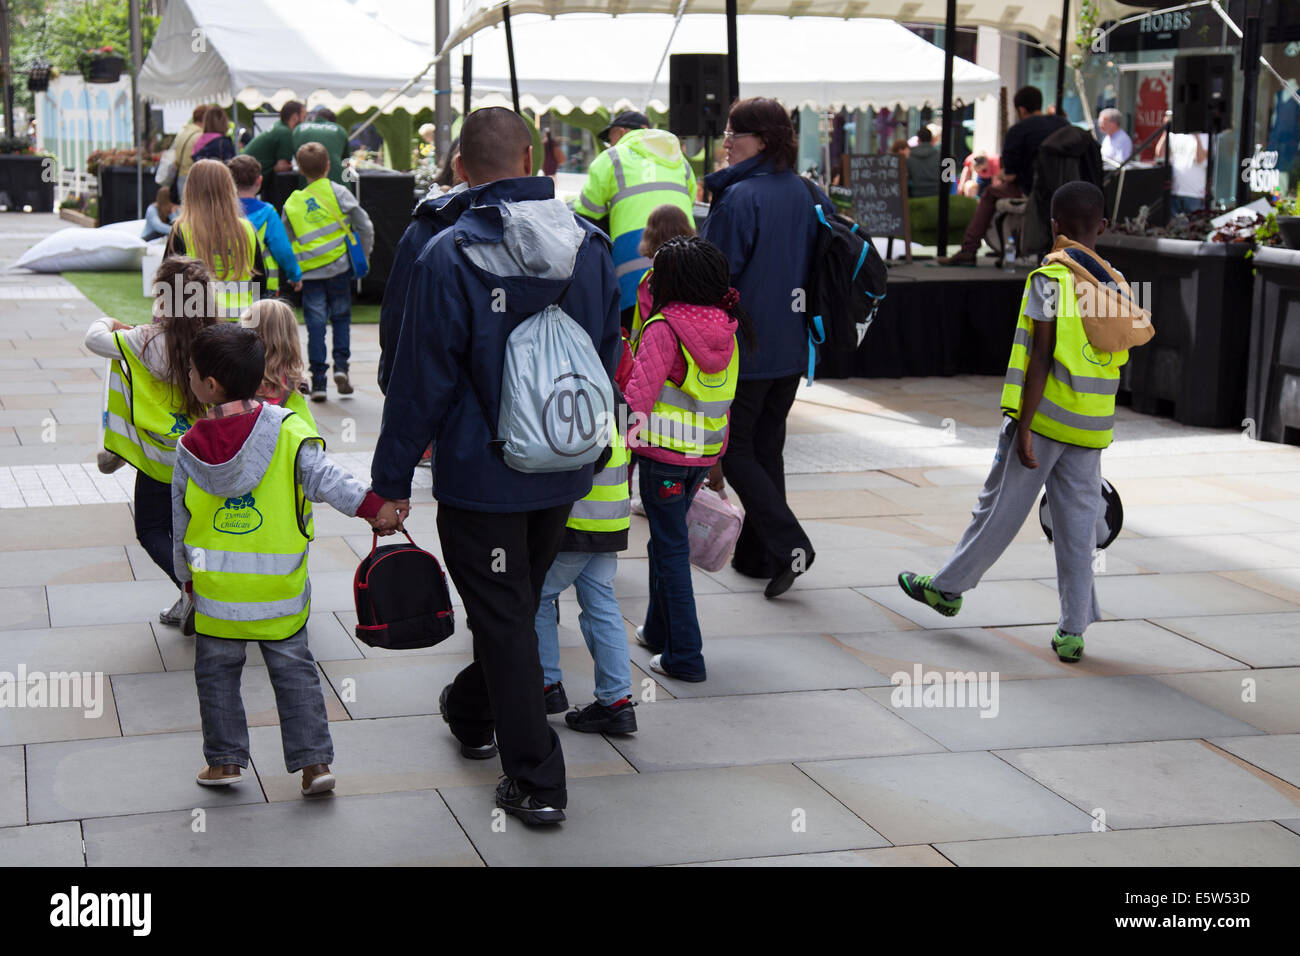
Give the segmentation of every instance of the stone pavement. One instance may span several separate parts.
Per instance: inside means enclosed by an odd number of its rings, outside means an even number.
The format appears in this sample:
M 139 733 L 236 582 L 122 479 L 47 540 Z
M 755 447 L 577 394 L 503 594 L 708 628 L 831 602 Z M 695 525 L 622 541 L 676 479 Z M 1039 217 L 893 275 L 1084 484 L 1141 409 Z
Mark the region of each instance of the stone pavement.
M 191 642 L 156 621 L 175 591 L 133 541 L 129 468 L 106 478 L 93 469 L 104 365 L 79 344 L 96 309 L 60 278 L 0 274 L 0 677 L 82 671 L 103 680 L 97 706 L 0 707 L 0 859 L 11 864 L 674 864 L 895 865 L 1186 864 L 1297 865 L 1300 851 L 1300 449 L 1253 442 L 1235 433 L 1192 429 L 1124 410 L 1102 469 L 1124 495 L 1126 530 L 1099 560 L 1098 589 L 1106 619 L 1089 630 L 1084 661 L 1065 666 L 1047 649 L 1057 612 L 1052 554 L 1034 518 L 953 620 L 906 600 L 893 582 L 899 569 L 934 570 L 960 535 L 992 454 L 999 381 L 986 378 L 830 382 L 802 390 L 790 422 L 789 497 L 818 547 L 817 565 L 777 602 L 731 571 L 694 573 L 710 677 L 703 685 L 654 680 L 642 649 L 630 642 L 640 733 L 629 738 L 579 735 L 558 724 L 570 772 L 569 822 L 542 833 L 492 813 L 498 764 L 463 761 L 437 712 L 437 691 L 470 658 L 467 632 L 425 652 L 377 652 L 352 638 L 351 572 L 372 541 L 365 524 L 320 507 L 311 561 L 315 602 L 309 629 L 324 681 L 337 754 L 338 793 L 306 802 L 283 767 L 272 691 L 255 649 L 244 679 L 255 769 L 239 787 L 213 793 L 192 782 L 202 762 Z M 364 474 L 380 420 L 375 327 L 354 329 L 354 399 L 329 401 L 317 415 L 332 454 Z M 617 587 L 629 634 L 646 607 L 645 522 L 636 517 Z M 589 698 L 593 677 L 570 592 L 561 602 L 562 657 L 571 701 Z M 10 263 L 54 217 L 0 215 L 0 267 Z M 954 672 L 985 679 L 956 698 L 890 686 L 897 672 L 937 681 Z M 438 550 L 425 474 L 410 523 L 417 542 Z

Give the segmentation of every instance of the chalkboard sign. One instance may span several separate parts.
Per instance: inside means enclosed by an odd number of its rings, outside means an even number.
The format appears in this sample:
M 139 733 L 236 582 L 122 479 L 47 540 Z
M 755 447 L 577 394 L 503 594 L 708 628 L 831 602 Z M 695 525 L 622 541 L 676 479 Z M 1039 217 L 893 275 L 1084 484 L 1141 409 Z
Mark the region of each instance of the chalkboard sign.
M 903 238 L 907 261 L 911 261 L 911 243 L 909 209 L 907 198 L 906 164 L 901 156 L 893 154 L 873 155 L 846 155 L 842 156 L 843 170 L 842 180 L 851 190 L 852 217 L 862 230 L 874 237 Z

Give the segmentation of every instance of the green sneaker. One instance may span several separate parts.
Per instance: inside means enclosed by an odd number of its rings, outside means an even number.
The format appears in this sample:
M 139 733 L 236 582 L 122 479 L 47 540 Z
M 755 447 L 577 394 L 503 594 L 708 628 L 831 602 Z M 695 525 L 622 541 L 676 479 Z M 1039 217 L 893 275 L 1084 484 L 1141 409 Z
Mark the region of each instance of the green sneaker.
M 1051 642 L 1051 646 L 1057 653 L 1060 660 L 1066 662 L 1076 662 L 1082 657 L 1084 646 L 1083 636 L 1061 632 L 1058 628 Z
M 961 595 L 951 599 L 932 586 L 932 575 L 919 575 L 909 572 L 901 572 L 898 577 L 899 585 L 909 597 L 919 602 L 927 604 L 942 615 L 951 617 L 957 614 L 962 605 Z

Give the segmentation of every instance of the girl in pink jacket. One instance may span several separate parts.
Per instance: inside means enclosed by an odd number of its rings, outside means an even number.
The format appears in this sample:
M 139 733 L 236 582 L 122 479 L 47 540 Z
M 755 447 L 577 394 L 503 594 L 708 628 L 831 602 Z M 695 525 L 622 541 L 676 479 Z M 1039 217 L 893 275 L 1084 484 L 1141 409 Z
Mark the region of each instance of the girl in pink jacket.
M 738 378 L 737 333 L 751 347 L 753 328 L 730 283 L 729 261 L 716 246 L 697 237 L 668 240 L 656 253 L 650 282 L 651 306 L 637 340 L 631 374 L 621 386 L 633 419 L 627 442 L 637 459 L 640 494 L 649 526 L 649 604 L 644 625 L 637 628 L 637 641 L 652 651 L 651 670 L 668 677 L 695 682 L 707 679 L 691 579 L 687 511 L 700 485 L 708 477 L 710 488 L 721 488 L 721 469 L 716 465 L 725 450 L 729 407 Z

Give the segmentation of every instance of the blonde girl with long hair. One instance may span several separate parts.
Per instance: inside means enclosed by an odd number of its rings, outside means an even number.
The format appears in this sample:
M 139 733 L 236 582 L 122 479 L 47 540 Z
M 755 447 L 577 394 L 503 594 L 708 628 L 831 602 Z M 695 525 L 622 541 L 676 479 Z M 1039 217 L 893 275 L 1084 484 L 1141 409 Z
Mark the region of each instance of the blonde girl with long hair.
M 243 215 L 232 175 L 223 162 L 205 159 L 195 163 L 189 174 L 180 213 L 173 226 L 167 247 L 168 255 L 187 255 L 201 261 L 212 275 L 220 318 L 234 319 L 257 298 L 256 286 L 266 274 L 252 225 Z
M 290 306 L 283 299 L 271 298 L 255 302 L 240 318 L 240 325 L 255 330 L 265 349 L 265 366 L 263 380 L 256 393 L 258 399 L 272 404 L 286 406 L 316 426 L 299 387 L 304 380 L 304 363 L 296 318 Z

